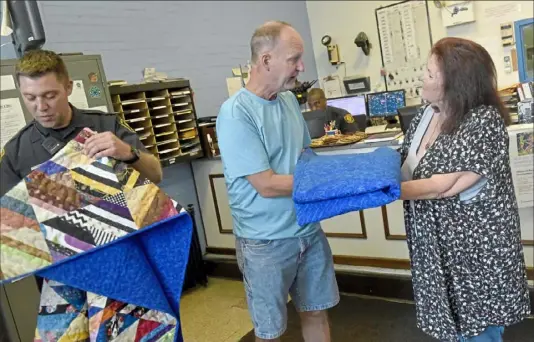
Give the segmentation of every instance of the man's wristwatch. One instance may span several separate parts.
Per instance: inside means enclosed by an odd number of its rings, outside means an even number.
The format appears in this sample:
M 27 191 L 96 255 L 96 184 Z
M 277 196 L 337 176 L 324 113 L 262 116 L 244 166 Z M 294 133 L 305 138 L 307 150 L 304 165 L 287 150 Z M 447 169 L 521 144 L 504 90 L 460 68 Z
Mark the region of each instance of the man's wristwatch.
M 134 156 L 130 159 L 129 160 L 125 160 L 123 161 L 127 164 L 132 164 L 136 162 L 140 159 L 140 152 L 136 147 L 132 146 L 131 147 L 131 151 Z

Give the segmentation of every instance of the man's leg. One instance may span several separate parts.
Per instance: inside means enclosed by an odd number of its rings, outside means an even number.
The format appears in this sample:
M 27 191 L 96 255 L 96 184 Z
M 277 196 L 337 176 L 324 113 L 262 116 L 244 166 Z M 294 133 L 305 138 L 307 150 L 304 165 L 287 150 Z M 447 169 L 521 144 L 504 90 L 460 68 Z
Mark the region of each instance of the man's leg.
M 327 312 L 326 310 L 317 311 L 300 312 L 300 317 L 303 337 L 306 342 L 330 342 L 330 330 Z
M 279 342 L 281 341 L 280 338 L 270 339 L 263 339 L 256 336 L 255 338 L 255 342 Z
M 320 229 L 316 234 L 301 239 L 299 261 L 297 278 L 290 291 L 293 302 L 297 310 L 300 314 L 303 338 L 307 342 L 330 342 L 330 329 L 326 310 L 336 305 L 339 301 L 339 293 L 334 270 L 332 253 L 324 232 Z
M 236 247 L 238 264 L 243 276 L 249 312 L 252 320 L 257 341 L 279 341 L 279 337 L 285 332 L 287 325 L 287 302 L 289 290 L 295 279 L 297 272 L 297 261 L 299 254 L 299 239 L 267 240 L 256 240 L 236 238 Z

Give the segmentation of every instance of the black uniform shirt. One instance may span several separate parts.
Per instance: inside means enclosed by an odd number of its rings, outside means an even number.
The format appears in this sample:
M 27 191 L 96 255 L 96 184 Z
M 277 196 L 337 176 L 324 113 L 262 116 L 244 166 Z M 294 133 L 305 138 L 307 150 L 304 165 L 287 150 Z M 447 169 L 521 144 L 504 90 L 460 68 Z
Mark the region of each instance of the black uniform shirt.
M 0 198 L 31 172 L 33 168 L 50 159 L 54 155 L 42 146 L 48 137 L 52 137 L 64 145 L 77 136 L 82 129 L 87 127 L 99 133 L 109 131 L 115 134 L 118 138 L 144 152 L 148 152 L 135 132 L 115 114 L 110 114 L 95 110 L 82 110 L 71 106 L 73 116 L 70 124 L 65 128 L 57 130 L 45 128 L 34 120 L 19 131 L 4 147 L 0 155 Z M 53 152 L 56 153 L 62 148 L 58 148 Z
M 355 120 L 353 116 L 349 112 L 344 109 L 330 106 L 327 106 L 325 112 L 326 110 L 326 114 L 325 123 L 327 124 L 331 121 L 336 121 L 336 129 L 340 130 L 342 134 L 349 134 L 357 132 L 359 129 L 358 125 Z

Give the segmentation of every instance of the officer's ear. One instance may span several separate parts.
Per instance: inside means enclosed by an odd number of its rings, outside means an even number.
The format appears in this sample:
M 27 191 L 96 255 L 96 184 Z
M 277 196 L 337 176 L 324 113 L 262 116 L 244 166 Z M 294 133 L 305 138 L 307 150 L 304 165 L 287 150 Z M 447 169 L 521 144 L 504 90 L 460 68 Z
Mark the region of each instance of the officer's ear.
M 67 95 L 70 96 L 72 94 L 73 86 L 73 81 L 69 78 L 66 82 L 65 87 Z

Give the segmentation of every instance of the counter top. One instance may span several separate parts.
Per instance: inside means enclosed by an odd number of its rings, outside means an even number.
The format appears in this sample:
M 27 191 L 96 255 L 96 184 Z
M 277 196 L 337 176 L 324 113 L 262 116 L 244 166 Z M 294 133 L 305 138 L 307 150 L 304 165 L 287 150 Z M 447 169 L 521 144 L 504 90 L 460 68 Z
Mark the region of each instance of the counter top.
M 373 142 L 366 142 L 365 140 L 352 144 L 337 146 L 317 147 L 312 149 L 317 153 L 321 153 L 334 151 L 353 150 L 383 147 L 391 147 L 397 149 L 401 146 L 403 141 L 403 137 L 389 141 Z M 523 124 L 519 125 L 515 124 L 508 127 L 508 131 L 511 132 L 518 130 L 525 129 L 532 129 L 534 126 L 533 124 Z M 220 156 L 208 158 L 207 157 L 196 159 L 199 160 L 221 160 Z

